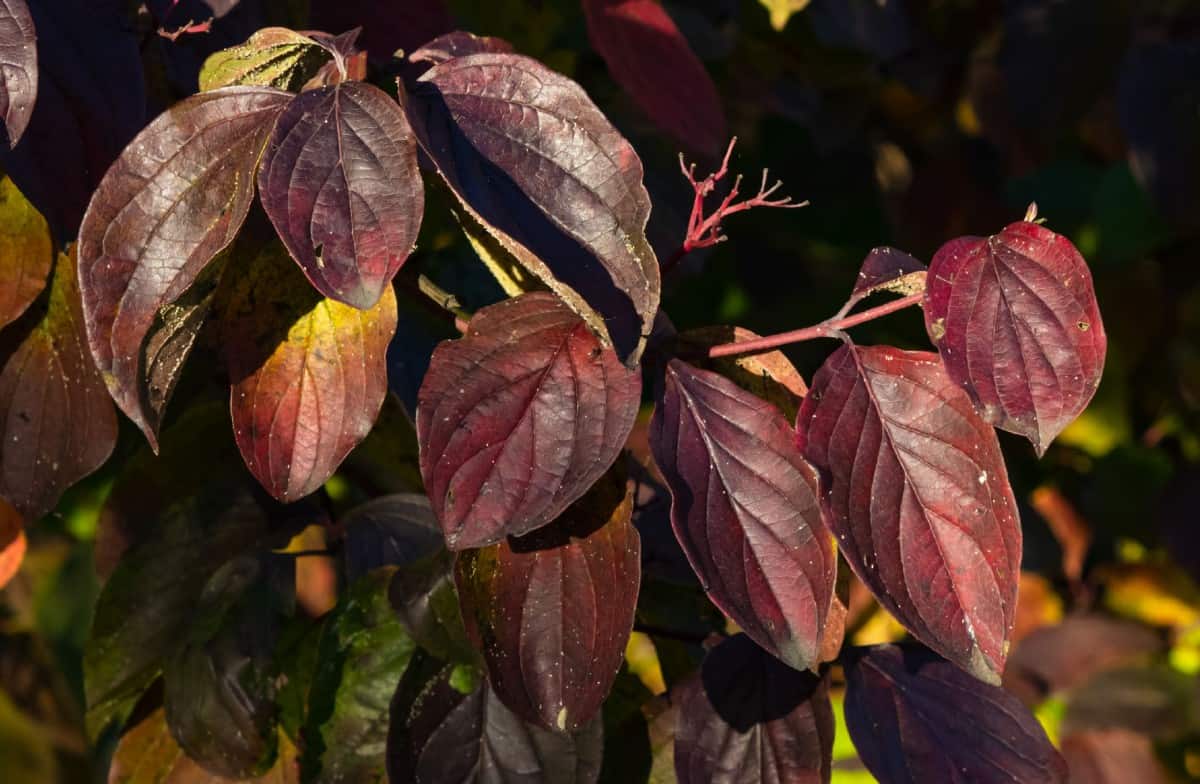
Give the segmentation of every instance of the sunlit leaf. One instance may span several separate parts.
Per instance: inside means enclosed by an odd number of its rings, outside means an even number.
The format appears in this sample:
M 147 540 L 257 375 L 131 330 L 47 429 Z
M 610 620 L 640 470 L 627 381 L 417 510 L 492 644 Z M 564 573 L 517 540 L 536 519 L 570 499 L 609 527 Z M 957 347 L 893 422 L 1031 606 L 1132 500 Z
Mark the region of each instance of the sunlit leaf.
M 723 375 L 742 388 L 775 405 L 789 421 L 793 421 L 807 389 L 806 382 L 782 351 L 776 351 L 704 360 L 692 359 L 692 352 L 717 345 L 756 339 L 759 335 L 741 327 L 713 326 L 689 330 L 678 335 L 677 340 L 681 350 L 693 364 Z
M 890 247 L 882 246 L 872 249 L 864 260 L 854 286 L 850 300 L 852 304 L 878 291 L 888 291 L 907 295 L 921 292 L 925 289 L 926 273 L 926 266 L 920 261 L 908 254 Z
M 296 92 L 331 55 L 328 50 L 307 36 L 285 28 L 273 27 L 259 30 L 242 44 L 210 55 L 199 73 L 200 90 L 205 91 L 233 85 L 253 85 L 273 87 Z
M 10 178 L 6 176 L 0 179 L 0 217 L 4 230 L 0 235 L 0 328 L 19 318 L 43 290 L 53 264 L 55 253 L 48 225 L 45 220 L 25 198 Z
M 514 51 L 512 45 L 503 39 L 487 36 L 479 36 L 463 31 L 455 31 L 437 37 L 410 54 L 408 58 L 411 62 L 436 64 L 467 55 L 488 52 L 501 53 Z
M 793 14 L 803 11 L 812 0 L 759 0 L 760 4 L 769 12 L 771 26 L 777 31 L 783 31 Z

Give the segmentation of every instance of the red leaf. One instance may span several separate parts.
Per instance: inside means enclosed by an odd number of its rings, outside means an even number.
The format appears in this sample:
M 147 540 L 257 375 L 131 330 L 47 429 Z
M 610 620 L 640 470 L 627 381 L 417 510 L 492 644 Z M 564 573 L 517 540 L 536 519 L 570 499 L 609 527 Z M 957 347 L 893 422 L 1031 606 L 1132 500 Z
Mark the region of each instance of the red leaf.
M 1014 696 L 997 687 L 979 681 L 922 648 L 884 645 L 854 650 L 845 665 L 847 688 L 845 706 L 847 727 L 862 760 L 870 772 L 886 784 L 1014 784 L 1052 784 L 1066 782 L 1066 764 L 1050 742 L 1036 718 Z
M 863 262 L 851 296 L 851 303 L 855 303 L 864 298 L 879 291 L 892 291 L 905 294 L 914 294 L 924 289 L 926 274 L 926 267 L 922 262 L 908 254 L 891 247 L 881 246 L 871 250 Z
M 411 62 L 436 64 L 471 54 L 486 53 L 511 53 L 514 49 L 509 42 L 501 38 L 486 36 L 477 36 L 471 33 L 462 31 L 455 31 L 438 37 L 410 54 L 408 58 Z
M 1106 351 L 1106 338 L 1087 264 L 1069 240 L 1029 221 L 1021 221 L 988 238 L 966 237 L 949 242 L 938 251 L 930 266 L 925 302 L 927 328 L 951 377 L 970 394 L 987 422 L 1028 438 L 1041 455 L 1053 439 L 1086 408 L 1100 382 Z
M 728 136 L 726 121 L 715 85 L 672 19 L 657 0 L 583 0 L 590 42 L 604 59 L 613 77 L 660 129 L 672 135 L 694 151 L 709 155 L 718 155 Z
M 162 410 L 147 404 L 145 343 L 161 308 L 179 300 L 220 250 L 231 244 L 247 216 L 254 194 L 254 172 L 273 123 L 292 95 L 281 91 L 259 87 L 228 87 L 187 98 L 161 115 L 134 139 L 105 175 L 90 204 L 80 229 L 79 272 L 88 341 L 95 361 L 117 405 L 140 427 L 152 445 L 156 445 Z
M 1014 621 L 1022 532 L 995 432 L 978 416 L 966 395 L 950 380 L 935 354 L 878 347 L 842 346 L 819 369 L 796 423 L 803 453 L 821 471 L 822 507 L 849 563 L 882 604 L 921 641 L 980 679 L 998 683 Z
M 456 564 L 456 579 L 466 629 L 487 662 L 490 685 L 506 706 L 523 719 L 551 730 L 573 732 L 583 727 L 598 713 L 616 677 L 633 624 L 641 571 L 639 535 L 631 523 L 633 499 L 622 478 L 608 474 L 586 495 L 566 510 L 555 522 L 527 536 L 459 554 Z
M 675 533 L 711 600 L 761 646 L 799 670 L 817 664 L 822 633 L 833 595 L 836 566 L 832 543 L 818 511 L 816 474 L 800 455 L 787 422 L 774 407 L 721 376 L 672 359 L 667 368 L 665 386 L 651 424 L 650 441 L 654 457 L 672 492 L 671 520 Z
M 674 744 L 674 765 L 679 784 L 738 784 L 755 781 L 764 784 L 821 784 L 829 782 L 835 724 L 825 679 L 808 672 L 799 672 L 770 657 L 744 635 L 738 635 L 724 641 L 707 654 L 698 677 L 688 680 L 679 691 L 679 715 Z
M 442 342 L 435 351 L 418 396 L 417 424 L 421 469 L 429 496 L 451 550 L 489 545 L 508 535 L 521 535 L 548 523 L 587 491 L 615 460 L 632 429 L 640 398 L 640 373 L 624 368 L 610 349 L 605 349 L 580 318 L 550 293 L 531 293 L 479 310 L 471 320 L 468 333 L 460 340 Z
M 363 82 L 347 82 L 303 92 L 295 98 L 278 119 L 258 175 L 262 204 L 289 252 L 315 287 L 325 296 L 361 309 L 369 309 L 377 303 L 414 246 L 423 213 L 424 189 L 417 167 L 416 142 L 403 111 L 384 91 Z
M 10 146 L 15 147 L 28 125 L 37 94 L 38 82 L 36 35 L 34 24 L 25 0 L 0 0 L 0 111 Z
M 286 503 L 312 493 L 331 476 L 343 459 L 371 430 L 387 392 L 386 349 L 396 329 L 396 300 L 389 285 L 376 306 L 364 311 L 318 296 L 288 263 L 282 247 L 272 241 L 238 278 L 223 309 L 223 340 L 231 382 L 230 400 L 236 442 L 248 467 L 269 494 Z

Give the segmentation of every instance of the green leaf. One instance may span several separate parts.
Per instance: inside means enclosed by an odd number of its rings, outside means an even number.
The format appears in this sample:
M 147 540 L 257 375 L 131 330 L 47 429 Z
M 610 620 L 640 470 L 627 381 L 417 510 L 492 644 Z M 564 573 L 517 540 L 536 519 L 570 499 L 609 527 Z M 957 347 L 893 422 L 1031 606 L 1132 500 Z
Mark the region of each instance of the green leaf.
M 199 76 L 200 90 L 205 91 L 233 85 L 248 85 L 265 86 L 297 92 L 332 56 L 329 51 L 305 35 L 280 27 L 260 29 L 242 44 L 216 52 L 206 59 Z
M 5 228 L 0 234 L 0 328 L 18 318 L 43 290 L 55 256 L 50 230 L 45 219 L 23 195 L 9 177 L 4 176 L 0 178 L 0 224 Z

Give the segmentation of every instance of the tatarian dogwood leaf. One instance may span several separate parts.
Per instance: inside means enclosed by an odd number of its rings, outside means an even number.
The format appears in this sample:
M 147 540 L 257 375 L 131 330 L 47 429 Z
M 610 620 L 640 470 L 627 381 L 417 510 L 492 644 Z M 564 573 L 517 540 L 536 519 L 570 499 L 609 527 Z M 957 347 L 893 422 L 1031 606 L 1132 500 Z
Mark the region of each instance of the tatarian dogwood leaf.
M 311 0 L 311 26 L 321 30 L 340 31 L 362 26 L 361 44 L 368 52 L 372 61 L 387 62 L 399 51 L 408 52 L 453 29 L 452 19 L 444 0 L 405 0 L 401 2 L 373 0 Z
M 269 493 L 285 503 L 307 495 L 321 486 L 372 427 L 387 394 L 386 351 L 396 326 L 396 301 L 392 288 L 386 285 L 376 305 L 364 311 L 318 295 L 296 271 L 278 242 L 271 242 L 245 269 L 239 269 L 221 310 L 223 346 L 231 383 L 230 402 L 236 439 L 246 465 Z
M 436 64 L 467 55 L 487 52 L 500 53 L 510 53 L 514 51 L 512 45 L 504 39 L 487 36 L 477 36 L 471 33 L 462 31 L 455 31 L 437 37 L 410 54 L 408 58 L 411 62 Z
M 54 507 L 63 491 L 101 466 L 111 453 L 117 438 L 116 414 L 86 348 L 73 249 L 57 256 L 47 294 L 0 334 L 0 496 L 8 500 L 26 520 L 34 520 Z
M 188 98 L 161 115 L 135 139 L 108 172 L 96 192 L 80 229 L 79 272 L 89 344 L 94 358 L 116 403 L 140 428 L 154 446 L 162 413 L 151 408 L 143 385 L 147 368 L 146 341 L 163 308 L 179 300 L 220 251 L 232 242 L 248 214 L 254 194 L 254 172 L 272 126 L 291 96 L 287 93 L 264 87 L 228 87 Z
M 352 581 L 379 567 L 412 563 L 433 553 L 442 548 L 443 541 L 437 522 L 427 498 L 417 493 L 400 493 L 376 498 L 357 506 L 339 520 L 339 525 L 345 532 L 344 552 L 348 576 Z
M 659 128 L 675 137 L 693 151 L 716 156 L 727 142 L 727 124 L 718 93 L 711 78 L 662 4 L 656 0 L 584 0 L 583 5 L 591 44 L 604 59 L 613 78 L 626 90 L 641 109 Z
M 24 522 L 20 514 L 4 498 L 0 497 L 0 590 L 6 585 L 18 571 L 24 558 L 27 544 L 24 532 Z
M 710 599 L 760 645 L 797 670 L 816 665 L 823 629 L 833 595 L 836 564 L 831 538 L 819 515 L 816 472 L 802 458 L 787 422 L 775 407 L 713 372 L 700 370 L 674 358 L 667 366 L 664 388 L 651 423 L 650 444 L 657 464 L 672 493 L 671 521 L 676 535 Z
M 416 142 L 403 111 L 393 99 L 376 87 L 360 82 L 347 82 L 302 92 L 279 117 L 259 171 L 260 200 L 286 247 L 317 290 L 328 297 L 364 310 L 374 307 L 413 248 L 423 213 L 424 190 L 417 166 Z
M 25 0 L 0 0 L 0 112 L 10 146 L 15 146 L 23 134 L 31 116 L 37 95 L 38 77 L 36 42 L 37 38 L 32 17 Z
M 762 650 L 745 635 L 737 635 L 723 641 L 706 655 L 699 675 L 686 682 L 672 699 L 680 705 L 674 743 L 674 765 L 679 784 L 738 784 L 751 781 L 766 784 L 829 784 L 835 723 L 826 678 L 788 667 Z
M 611 349 L 604 348 L 582 319 L 549 292 L 526 294 L 477 311 L 471 320 L 467 334 L 459 340 L 442 342 L 435 351 L 418 397 L 417 424 L 422 473 L 431 502 L 451 549 L 479 547 L 499 541 L 506 535 L 521 535 L 547 524 L 587 491 L 615 460 L 632 429 L 640 400 L 641 374 L 623 367 Z
M 551 730 L 575 732 L 596 716 L 615 680 L 633 624 L 641 572 L 639 536 L 631 521 L 633 500 L 621 472 L 609 473 L 551 524 L 529 535 L 458 554 L 456 576 L 464 623 L 487 664 L 490 685 L 500 699 L 521 718 Z
M 1067 779 L 1066 764 L 1034 716 L 1016 697 L 995 686 L 981 682 L 923 648 L 882 645 L 864 649 L 852 649 L 845 666 L 847 685 L 845 705 L 847 727 L 863 763 L 882 784 L 926 784 L 933 781 L 949 784 L 1000 784 L 1021 783 L 1060 784 Z
M 459 57 L 435 66 L 421 76 L 408 107 L 425 150 L 466 210 L 526 267 L 568 303 L 631 368 L 638 361 L 657 312 L 661 286 L 657 260 L 644 234 L 651 203 L 642 182 L 643 168 L 635 151 L 574 82 L 525 56 L 492 52 Z
M 207 58 L 199 74 L 199 89 L 206 91 L 232 85 L 259 85 L 297 92 L 332 55 L 328 49 L 308 36 L 285 28 L 272 27 L 259 30 L 242 44 L 214 53 Z
M 995 432 L 979 417 L 966 394 L 949 378 L 935 353 L 903 351 L 889 347 L 844 346 L 831 355 L 817 373 L 797 420 L 798 440 L 805 455 L 821 472 L 822 508 L 849 564 L 881 603 L 918 639 L 977 677 L 998 684 L 1014 622 L 1021 550 L 1021 528 Z
M 0 328 L 18 319 L 43 290 L 55 257 L 54 246 L 47 222 L 24 197 L 10 178 L 6 176 L 0 178 L 0 224 L 5 228 L 0 235 Z
M 807 389 L 806 382 L 782 351 L 771 351 L 762 353 L 711 359 L 693 359 L 693 353 L 702 354 L 704 349 L 721 344 L 758 339 L 760 335 L 740 327 L 713 326 L 689 330 L 676 337 L 681 351 L 693 364 L 724 376 L 742 388 L 774 404 L 789 421 L 793 421 Z
M 427 652 L 443 660 L 482 667 L 482 660 L 470 638 L 463 621 L 454 576 L 454 554 L 440 546 L 432 554 L 406 564 L 397 569 L 388 590 L 393 609 L 419 646 Z
M 926 326 L 952 379 L 963 387 L 976 403 L 984 419 L 995 426 L 1027 437 L 1041 455 L 1053 439 L 1086 408 L 1099 384 L 1104 364 L 1107 342 L 1087 264 L 1068 239 L 1030 221 L 1020 221 L 987 238 L 965 237 L 949 242 L 938 251 L 930 266 L 925 301 Z
M 907 295 L 924 291 L 927 266 L 910 255 L 891 247 L 881 246 L 871 250 L 863 262 L 851 295 L 851 305 L 872 294 L 881 291 L 889 291 Z

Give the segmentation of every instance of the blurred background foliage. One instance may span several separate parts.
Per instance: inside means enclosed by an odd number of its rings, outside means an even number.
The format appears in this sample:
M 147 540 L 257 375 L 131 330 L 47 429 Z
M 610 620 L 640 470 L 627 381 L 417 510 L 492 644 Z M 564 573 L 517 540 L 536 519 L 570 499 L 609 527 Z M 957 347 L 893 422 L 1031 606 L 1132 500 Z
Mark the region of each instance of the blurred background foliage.
M 739 138 L 732 165 L 753 180 L 763 166 L 785 182 L 784 192 L 812 205 L 796 211 L 756 210 L 728 221 L 729 242 L 689 256 L 666 282 L 665 308 L 678 329 L 732 323 L 764 334 L 816 323 L 839 308 L 865 255 L 875 245 L 893 245 L 927 261 L 943 242 L 964 234 L 989 234 L 1020 218 L 1033 200 L 1050 228 L 1071 238 L 1091 265 L 1110 343 L 1105 377 L 1092 405 L 1039 462 L 1027 442 L 1000 434 L 1026 534 L 1018 629 L 1005 684 L 1035 709 L 1081 782 L 1200 781 L 1200 226 L 1200 2 L 1166 0 L 668 0 L 665 5 L 718 85 L 730 131 Z M 112 740 L 91 746 L 83 729 L 81 655 L 99 585 L 94 565 L 99 512 L 122 467 L 144 447 L 127 426 L 112 461 L 68 493 L 56 511 L 27 528 L 28 554 L 0 597 L 0 776 L 13 783 L 104 781 Z M 589 44 L 582 11 L 574 0 L 450 0 L 457 27 L 499 37 L 579 81 L 640 153 L 654 204 L 649 235 L 663 258 L 682 238 L 692 193 L 678 171 L 677 143 L 656 129 L 620 89 Z M 447 211 L 430 204 L 418 254 L 409 262 L 474 309 L 501 296 Z M 415 462 L 410 447 L 369 439 L 326 489 L 335 512 L 372 493 L 410 488 Z M 431 344 L 447 333 L 407 295 L 391 364 L 392 384 L 401 401 L 411 404 Z M 634 705 L 664 691 L 689 654 L 636 633 L 618 691 Z M 898 639 L 903 633 L 858 585 L 849 584 L 848 639 L 858 644 Z M 309 557 L 297 562 L 298 600 L 314 616 L 333 605 L 339 581 L 328 563 Z M 859 341 L 928 347 L 918 312 L 909 310 L 856 330 Z M 640 707 L 650 729 L 654 781 L 671 781 L 669 751 L 658 717 L 668 712 L 660 698 Z M 834 783 L 871 781 L 839 723 Z M 787 351 L 807 378 L 833 346 L 816 341 Z M 147 46 L 148 81 L 170 90 L 154 55 L 171 41 Z M 668 595 L 656 604 L 680 626 L 692 621 Z M 202 398 L 217 386 L 191 378 L 179 397 Z M 302 550 L 320 547 L 322 529 L 312 528 L 292 544 Z M 702 174 L 718 161 L 688 152 Z

